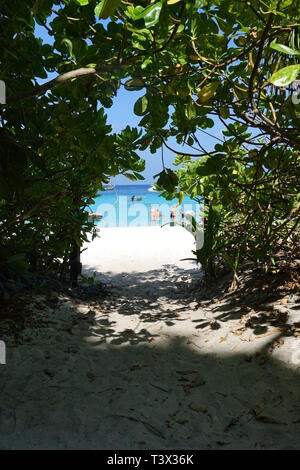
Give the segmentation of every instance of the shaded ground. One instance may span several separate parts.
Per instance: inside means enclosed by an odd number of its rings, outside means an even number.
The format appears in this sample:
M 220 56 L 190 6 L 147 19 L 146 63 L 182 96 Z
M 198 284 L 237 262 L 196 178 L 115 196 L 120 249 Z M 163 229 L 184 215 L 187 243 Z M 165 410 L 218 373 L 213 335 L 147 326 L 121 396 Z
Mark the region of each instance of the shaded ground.
M 24 305 L 31 303 L 22 329 L 15 336 L 3 324 L 1 337 L 7 341 L 7 366 L 0 366 L 0 448 L 59 448 L 137 449 L 282 448 L 300 448 L 300 375 L 299 303 L 296 294 L 266 312 L 272 313 L 263 330 L 259 332 L 251 320 L 262 311 L 246 304 L 229 307 L 230 297 L 215 296 L 215 302 L 197 298 L 192 281 L 196 273 L 192 270 L 182 270 L 174 266 L 166 266 L 159 270 L 138 273 L 101 276 L 111 293 L 105 299 L 82 301 L 49 292 L 47 296 L 22 299 Z M 286 310 L 284 316 L 277 318 L 280 308 Z

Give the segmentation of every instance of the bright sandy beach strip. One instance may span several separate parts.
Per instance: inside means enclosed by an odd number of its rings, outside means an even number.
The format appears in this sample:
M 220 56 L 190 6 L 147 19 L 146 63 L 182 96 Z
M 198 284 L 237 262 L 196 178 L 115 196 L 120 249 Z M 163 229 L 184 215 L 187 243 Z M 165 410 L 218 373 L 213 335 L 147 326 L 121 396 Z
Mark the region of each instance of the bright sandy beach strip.
M 184 228 L 179 226 L 172 227 L 168 226 L 158 227 L 125 227 L 103 228 L 99 228 L 99 238 L 95 239 L 91 244 L 85 246 L 89 248 L 83 252 L 82 258 L 83 266 L 88 266 L 90 270 L 115 273 L 126 272 L 142 272 L 160 268 L 166 265 L 174 265 L 184 269 L 195 267 L 195 262 L 182 260 L 195 257 L 192 252 L 195 248 L 195 243 L 193 235 Z

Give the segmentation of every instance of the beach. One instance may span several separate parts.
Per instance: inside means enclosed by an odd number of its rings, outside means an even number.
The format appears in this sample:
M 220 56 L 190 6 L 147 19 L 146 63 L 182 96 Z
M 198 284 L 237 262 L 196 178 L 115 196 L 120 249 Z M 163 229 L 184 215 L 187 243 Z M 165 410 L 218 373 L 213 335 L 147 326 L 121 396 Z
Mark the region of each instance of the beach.
M 99 228 L 99 237 L 94 240 L 91 245 L 86 245 L 87 250 L 83 252 L 82 261 L 85 272 L 89 271 L 93 271 L 101 273 L 119 273 L 144 272 L 155 269 L 159 269 L 166 265 L 172 265 L 184 270 L 196 268 L 195 262 L 191 259 L 196 257 L 192 252 L 195 248 L 195 243 L 193 235 L 183 228 L 179 226 L 171 227 L 167 225 L 163 227 L 158 226 L 154 227 L 123 227 Z
M 101 228 L 98 238 L 83 248 L 82 259 L 84 275 L 90 277 L 96 272 L 96 279 L 105 284 L 108 293 L 104 298 L 78 299 L 53 292 L 20 300 L 31 313 L 17 339 L 7 337 L 7 364 L 1 367 L 0 447 L 14 449 L 178 449 L 299 449 L 300 431 L 299 336 L 286 334 L 275 324 L 260 332 L 250 323 L 261 311 L 253 312 L 245 303 L 233 308 L 225 299 L 197 300 L 197 286 L 202 276 L 201 271 L 190 258 L 194 243 L 192 235 L 180 227 Z M 298 300 L 294 297 L 277 306 L 286 311 L 287 321 L 291 325 L 299 321 Z

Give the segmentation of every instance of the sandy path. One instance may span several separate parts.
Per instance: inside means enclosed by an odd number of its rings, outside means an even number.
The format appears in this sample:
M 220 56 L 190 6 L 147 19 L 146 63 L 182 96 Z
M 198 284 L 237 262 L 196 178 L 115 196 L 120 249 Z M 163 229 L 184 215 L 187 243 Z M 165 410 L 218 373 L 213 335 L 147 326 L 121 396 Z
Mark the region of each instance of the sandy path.
M 113 260 L 104 273 L 103 253 L 113 247 L 108 236 L 100 257 L 98 243 L 83 257 L 87 270 L 93 272 L 97 266 L 102 268 L 100 277 L 110 284 L 110 296 L 103 301 L 77 302 L 54 296 L 53 307 L 43 308 L 45 297 L 33 298 L 34 321 L 38 329 L 31 324 L 22 332 L 19 344 L 11 344 L 8 350 L 8 364 L 1 367 L 0 448 L 60 448 L 136 449 L 277 448 L 299 448 L 300 436 L 300 400 L 299 365 L 295 354 L 300 340 L 285 337 L 282 345 L 269 349 L 281 335 L 276 328 L 270 329 L 267 335 L 254 335 L 239 318 L 233 317 L 216 325 L 215 321 L 226 307 L 218 304 L 199 309 L 188 287 L 197 273 L 192 265 L 182 267 L 174 250 L 182 241 L 182 231 L 168 245 L 173 247 L 167 256 L 165 250 L 155 262 L 150 258 L 143 271 L 130 258 L 130 249 L 123 250 L 123 262 L 119 270 Z M 155 232 L 144 232 L 144 243 L 149 243 Z M 163 256 L 167 257 L 168 265 L 161 265 Z M 117 255 L 122 255 L 120 246 Z

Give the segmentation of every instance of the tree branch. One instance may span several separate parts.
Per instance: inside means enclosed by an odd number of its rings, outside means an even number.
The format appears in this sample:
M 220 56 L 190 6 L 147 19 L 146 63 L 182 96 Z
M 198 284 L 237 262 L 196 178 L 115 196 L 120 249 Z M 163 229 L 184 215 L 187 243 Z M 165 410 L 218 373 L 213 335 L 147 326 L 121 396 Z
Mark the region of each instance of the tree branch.
M 100 71 L 99 69 L 91 68 L 80 68 L 62 74 L 55 78 L 41 85 L 36 86 L 32 89 L 26 92 L 14 95 L 7 97 L 7 103 L 3 107 L 10 105 L 23 100 L 41 95 L 54 88 L 59 85 L 64 84 L 73 79 L 93 75 Z M 109 71 L 106 68 L 105 71 Z

